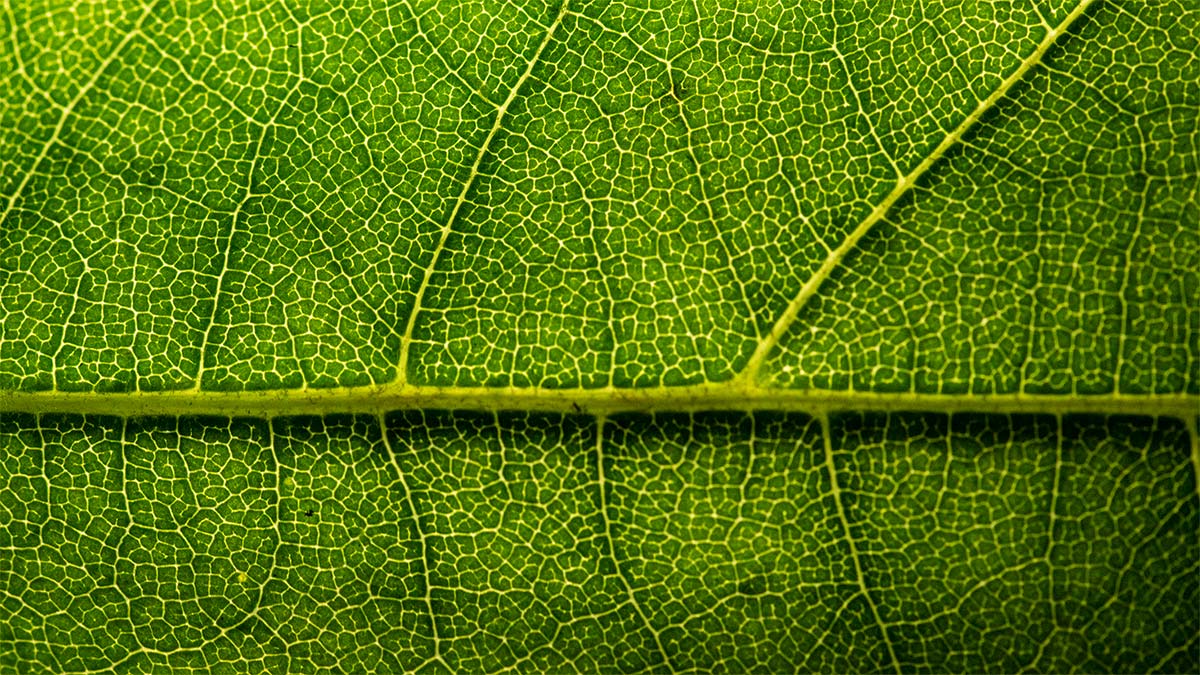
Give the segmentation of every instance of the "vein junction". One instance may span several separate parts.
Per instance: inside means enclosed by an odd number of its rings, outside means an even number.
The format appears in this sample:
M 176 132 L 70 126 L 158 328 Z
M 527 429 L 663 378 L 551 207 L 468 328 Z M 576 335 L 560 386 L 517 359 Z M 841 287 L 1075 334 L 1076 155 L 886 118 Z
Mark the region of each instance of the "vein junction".
M 894 187 L 884 198 L 826 258 L 793 299 L 756 349 L 739 377 L 748 381 L 755 379 L 764 361 L 790 328 L 801 310 L 816 293 L 821 285 L 865 236 L 941 157 L 951 148 L 958 144 L 967 132 L 1040 62 L 1051 47 L 1086 10 L 1095 0 L 1084 0 L 1055 27 L 1049 27 L 1040 43 L 994 91 L 978 103 L 974 110 L 946 135 L 920 163 L 908 173 L 899 177 Z

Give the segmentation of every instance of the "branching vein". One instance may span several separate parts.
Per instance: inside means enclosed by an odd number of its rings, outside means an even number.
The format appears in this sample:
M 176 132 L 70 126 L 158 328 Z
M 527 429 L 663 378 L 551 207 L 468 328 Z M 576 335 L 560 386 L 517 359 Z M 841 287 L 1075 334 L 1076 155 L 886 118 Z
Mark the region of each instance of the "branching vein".
M 139 35 L 147 17 L 151 14 L 157 3 L 152 2 L 144 6 L 133 27 L 110 52 L 76 93 L 61 110 L 57 123 L 28 171 L 24 173 L 21 180 L 17 185 L 0 215 L 0 224 L 5 222 L 30 181 L 46 158 L 51 147 L 58 141 L 67 121 L 73 113 L 76 107 L 95 86 L 103 74 L 118 60 L 132 40 Z
M 860 554 L 857 547 L 843 503 L 842 490 L 839 484 L 833 453 L 828 415 L 821 415 L 820 422 L 824 451 L 824 461 L 836 510 L 837 517 L 850 553 L 858 594 L 862 596 L 868 606 L 874 621 L 881 633 L 891 665 L 896 673 L 901 673 L 902 669 L 894 648 L 886 625 L 882 619 L 877 606 L 866 583 Z
M 532 73 L 568 11 L 568 3 L 564 1 L 532 57 L 503 102 L 496 111 L 492 126 L 480 147 L 466 179 L 444 224 L 415 296 L 401 341 L 395 381 L 400 384 L 406 382 L 413 333 L 424 297 L 453 227 L 479 175 L 479 170 L 492 142 L 502 127 L 507 111 Z
M 638 601 L 631 585 L 622 570 L 615 548 L 616 544 L 612 534 L 611 519 L 608 511 L 607 492 L 603 453 L 605 416 L 597 416 L 595 450 L 600 504 L 599 511 L 603 520 L 605 538 L 616 575 L 627 595 L 629 602 L 650 634 L 668 672 L 677 672 L 671 662 L 669 654 L 664 648 L 658 631 L 655 630 L 648 617 Z
M 978 123 L 985 113 L 995 106 L 1032 69 L 1038 65 L 1057 40 L 1086 10 L 1096 0 L 1082 0 L 1076 7 L 1057 27 L 1049 29 L 1035 50 L 987 97 L 983 100 L 909 173 L 899 178 L 895 186 L 875 208 L 862 220 L 838 247 L 831 252 L 817 270 L 805 283 L 753 353 L 738 378 L 748 381 L 756 380 L 763 363 L 794 322 L 800 311 L 815 294 L 823 283 L 860 241 L 940 158 L 960 141 L 966 133 Z

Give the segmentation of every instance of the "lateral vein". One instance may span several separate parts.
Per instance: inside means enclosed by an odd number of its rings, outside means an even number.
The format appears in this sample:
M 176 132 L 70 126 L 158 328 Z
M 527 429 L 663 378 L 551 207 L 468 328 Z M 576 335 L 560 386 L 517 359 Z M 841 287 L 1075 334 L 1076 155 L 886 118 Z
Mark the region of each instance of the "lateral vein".
M 146 19 L 151 13 L 157 2 L 150 2 L 144 6 L 134 25 L 110 52 L 62 109 L 58 120 L 50 136 L 44 144 L 29 170 L 24 175 L 10 196 L 0 217 L 0 225 L 6 221 L 29 182 L 49 153 L 50 148 L 58 141 L 67 121 L 76 107 L 95 86 L 105 71 L 117 60 L 134 37 L 140 34 Z
M 377 418 L 381 438 L 397 477 L 397 481 L 404 493 L 404 500 L 413 519 L 414 528 L 420 547 L 424 580 L 424 595 L 422 599 L 429 619 L 433 638 L 433 656 L 426 660 L 426 663 L 436 662 L 451 671 L 441 652 L 442 641 L 440 636 L 436 613 L 434 609 L 432 593 L 433 585 L 429 538 L 425 533 L 413 494 L 397 455 L 397 449 L 390 440 L 388 427 L 384 413 L 378 413 Z
M 597 466 L 597 476 L 600 506 L 599 511 L 603 520 L 604 532 L 616 577 L 626 593 L 628 601 L 653 639 L 655 647 L 661 657 L 668 672 L 673 673 L 677 672 L 671 661 L 669 654 L 663 646 L 659 631 L 655 630 L 648 616 L 637 599 L 631 584 L 625 575 L 616 552 L 616 542 L 612 534 L 611 521 L 608 511 L 607 484 L 604 466 L 604 455 L 603 448 L 606 417 L 601 415 L 596 417 L 596 434 L 595 451 Z
M 424 297 L 454 224 L 479 174 L 479 170 L 491 144 L 501 128 L 508 109 L 540 60 L 543 53 L 555 34 L 568 10 L 568 2 L 564 0 L 558 12 L 532 57 L 503 102 L 497 109 L 492 126 L 479 149 L 467 177 L 443 226 L 429 263 L 426 267 L 407 319 L 405 331 L 401 339 L 400 350 L 394 383 L 407 383 L 407 373 L 413 333 Z
M 1070 14 L 1057 26 L 1049 29 L 1034 51 L 989 95 L 984 99 L 909 173 L 899 178 L 892 190 L 885 197 L 826 258 L 820 266 L 805 283 L 755 350 L 738 377 L 748 382 L 756 379 L 765 359 L 786 333 L 802 309 L 825 281 L 857 244 L 890 209 L 948 150 L 958 144 L 964 135 L 1020 81 L 1029 71 L 1040 63 L 1046 53 L 1095 0 L 1082 0 Z
M 824 414 L 819 417 L 824 451 L 824 462 L 834 502 L 836 515 L 844 534 L 844 538 L 847 544 L 858 589 L 858 593 L 862 595 L 881 634 L 892 667 L 898 675 L 903 671 L 898 659 L 887 628 L 866 583 L 861 558 L 842 499 L 842 490 L 839 484 L 833 453 L 828 415 Z

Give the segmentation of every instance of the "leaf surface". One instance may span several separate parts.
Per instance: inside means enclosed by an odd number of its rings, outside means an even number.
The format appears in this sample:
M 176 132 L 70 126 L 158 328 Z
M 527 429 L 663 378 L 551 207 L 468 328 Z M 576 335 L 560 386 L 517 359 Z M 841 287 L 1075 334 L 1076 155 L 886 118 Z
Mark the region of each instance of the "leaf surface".
M 286 671 L 1179 672 L 1200 670 L 1200 145 L 1200 16 L 1188 2 L 778 3 L 366 3 L 330 5 L 99 2 L 66 6 L 7 0 L 0 20 L 0 550 L 0 670 L 10 672 Z

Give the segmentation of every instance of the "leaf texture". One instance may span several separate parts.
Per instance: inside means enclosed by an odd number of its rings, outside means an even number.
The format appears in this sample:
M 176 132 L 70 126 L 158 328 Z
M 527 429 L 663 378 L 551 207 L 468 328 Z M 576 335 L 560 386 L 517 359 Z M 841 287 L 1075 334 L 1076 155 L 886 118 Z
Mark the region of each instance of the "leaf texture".
M 1200 11 L 1184 0 L 1046 2 L 468 2 L 230 3 L 4 0 L 0 15 L 0 563 L 0 672 L 1198 672 L 1200 664 Z

